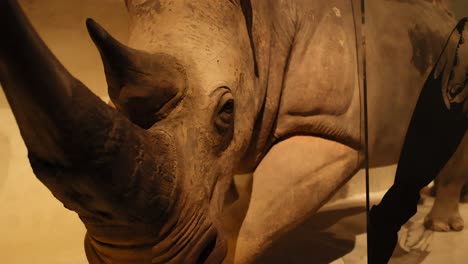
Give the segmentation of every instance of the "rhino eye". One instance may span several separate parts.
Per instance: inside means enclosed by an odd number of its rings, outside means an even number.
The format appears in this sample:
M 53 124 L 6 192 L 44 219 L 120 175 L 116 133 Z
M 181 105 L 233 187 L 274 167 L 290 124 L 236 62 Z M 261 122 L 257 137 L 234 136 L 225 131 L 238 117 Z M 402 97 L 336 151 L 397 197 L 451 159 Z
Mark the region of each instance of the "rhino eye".
M 220 100 L 215 119 L 215 125 L 219 133 L 224 133 L 228 131 L 229 131 L 232 127 L 234 120 L 234 99 L 233 99 L 231 94 L 229 93 L 224 93 Z
M 234 108 L 234 101 L 233 99 L 229 99 L 223 106 L 220 112 L 222 114 L 229 114 L 229 115 L 233 114 Z

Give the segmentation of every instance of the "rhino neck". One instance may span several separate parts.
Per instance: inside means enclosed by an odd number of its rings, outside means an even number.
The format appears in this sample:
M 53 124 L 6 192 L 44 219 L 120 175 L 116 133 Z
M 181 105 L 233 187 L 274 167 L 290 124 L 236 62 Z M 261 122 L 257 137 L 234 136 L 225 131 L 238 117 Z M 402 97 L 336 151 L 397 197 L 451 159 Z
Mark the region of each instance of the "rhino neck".
M 257 113 L 248 149 L 240 163 L 244 166 L 236 170 L 237 173 L 249 173 L 253 171 L 275 141 L 273 134 L 278 112 L 285 75 L 288 69 L 289 60 L 293 45 L 296 29 L 294 24 L 291 20 L 294 9 L 288 1 L 252 1 L 252 23 L 251 36 L 257 68 L 257 77 L 256 84 L 257 94 L 261 99 L 260 109 L 256 109 Z
M 95 239 L 87 232 L 85 239 L 85 250 L 87 258 L 90 263 L 120 263 L 124 264 L 137 263 L 151 263 L 151 251 L 152 245 L 131 245 L 125 246 L 121 245 L 117 246 L 113 244 L 108 244 Z
M 216 224 L 211 219 L 204 209 L 188 206 L 179 213 L 170 218 L 168 222 L 158 231 L 153 240 L 146 238 L 133 243 L 126 241 L 122 243 L 107 240 L 94 236 L 89 231 L 85 238 L 85 248 L 87 257 L 90 263 L 119 263 L 123 264 L 142 263 L 221 263 L 225 258 L 227 251 L 225 239 L 217 232 Z M 140 230 L 135 230 L 131 229 L 130 232 L 141 233 Z M 151 230 L 146 230 L 148 234 L 155 233 Z

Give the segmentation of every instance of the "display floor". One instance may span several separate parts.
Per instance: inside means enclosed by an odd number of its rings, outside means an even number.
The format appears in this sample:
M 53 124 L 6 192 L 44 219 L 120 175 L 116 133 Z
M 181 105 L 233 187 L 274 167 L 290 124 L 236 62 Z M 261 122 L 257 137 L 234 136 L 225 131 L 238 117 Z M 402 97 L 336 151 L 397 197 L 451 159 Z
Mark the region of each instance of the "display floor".
M 276 243 L 262 260 L 262 263 L 323 263 L 344 264 L 366 263 L 367 259 L 366 250 L 366 229 L 365 196 L 360 194 L 356 196 L 328 204 L 307 222 Z M 423 219 L 430 210 L 434 199 L 430 197 L 424 197 L 418 208 L 418 212 L 402 229 L 399 234 L 399 243 L 389 264 L 438 264 L 442 263 L 461 264 L 467 263 L 468 257 L 468 231 L 440 233 L 427 230 L 423 227 Z M 468 204 L 460 204 L 461 214 L 464 219 L 468 221 Z M 385 192 L 378 192 L 371 195 L 372 202 L 377 202 Z

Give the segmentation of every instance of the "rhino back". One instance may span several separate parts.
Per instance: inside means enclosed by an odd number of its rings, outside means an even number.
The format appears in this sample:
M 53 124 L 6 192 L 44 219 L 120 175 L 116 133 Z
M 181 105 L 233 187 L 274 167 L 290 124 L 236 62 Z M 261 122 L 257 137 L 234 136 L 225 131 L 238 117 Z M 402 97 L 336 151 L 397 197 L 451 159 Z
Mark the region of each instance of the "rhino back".
M 362 149 L 363 129 L 362 86 L 359 85 L 358 60 L 355 27 L 360 27 L 360 21 L 355 21 L 353 14 L 360 7 L 359 2 L 342 0 L 324 1 L 314 1 L 298 0 L 296 30 L 284 79 L 274 135 L 278 141 L 296 135 L 306 135 L 317 136 L 337 141 L 357 149 Z M 371 161 L 372 165 L 382 165 L 394 163 L 398 158 L 406 130 L 415 104 L 421 88 L 455 23 L 453 17 L 442 7 L 425 0 L 406 1 L 400 0 L 367 1 L 366 12 L 366 39 L 369 117 L 369 138 Z
M 456 22 L 446 9 L 429 1 L 422 0 L 418 1 L 386 0 L 377 2 L 369 1 L 369 16 L 367 29 L 368 39 L 368 72 L 369 132 L 370 153 L 372 162 L 377 165 L 385 165 L 397 161 L 399 156 L 408 125 L 417 100 L 425 81 L 437 60 Z

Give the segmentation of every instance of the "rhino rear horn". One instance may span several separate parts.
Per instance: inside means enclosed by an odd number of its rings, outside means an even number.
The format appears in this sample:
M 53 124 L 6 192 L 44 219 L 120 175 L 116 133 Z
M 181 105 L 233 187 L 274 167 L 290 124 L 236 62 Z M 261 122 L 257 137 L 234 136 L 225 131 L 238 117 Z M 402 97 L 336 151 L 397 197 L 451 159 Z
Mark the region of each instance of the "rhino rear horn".
M 110 98 L 114 101 L 118 99 L 121 90 L 123 86 L 126 83 L 130 81 L 129 71 L 133 70 L 138 71 L 138 68 L 144 68 L 143 64 L 138 66 L 139 58 L 144 57 L 144 54 L 139 54 L 139 52 L 124 45 L 111 36 L 108 32 L 92 19 L 88 18 L 86 24 L 89 33 L 100 53 L 103 63 L 109 90 L 108 90 Z
M 182 98 L 187 86 L 187 79 L 184 68 L 180 62 L 169 54 L 161 53 L 152 54 L 147 52 L 131 48 L 124 45 L 111 36 L 108 32 L 92 19 L 88 19 L 86 22 L 89 33 L 100 53 L 103 63 L 107 79 L 109 96 L 117 108 L 123 113 L 134 123 L 144 128 L 148 128 L 158 120 L 166 116 L 176 105 Z

